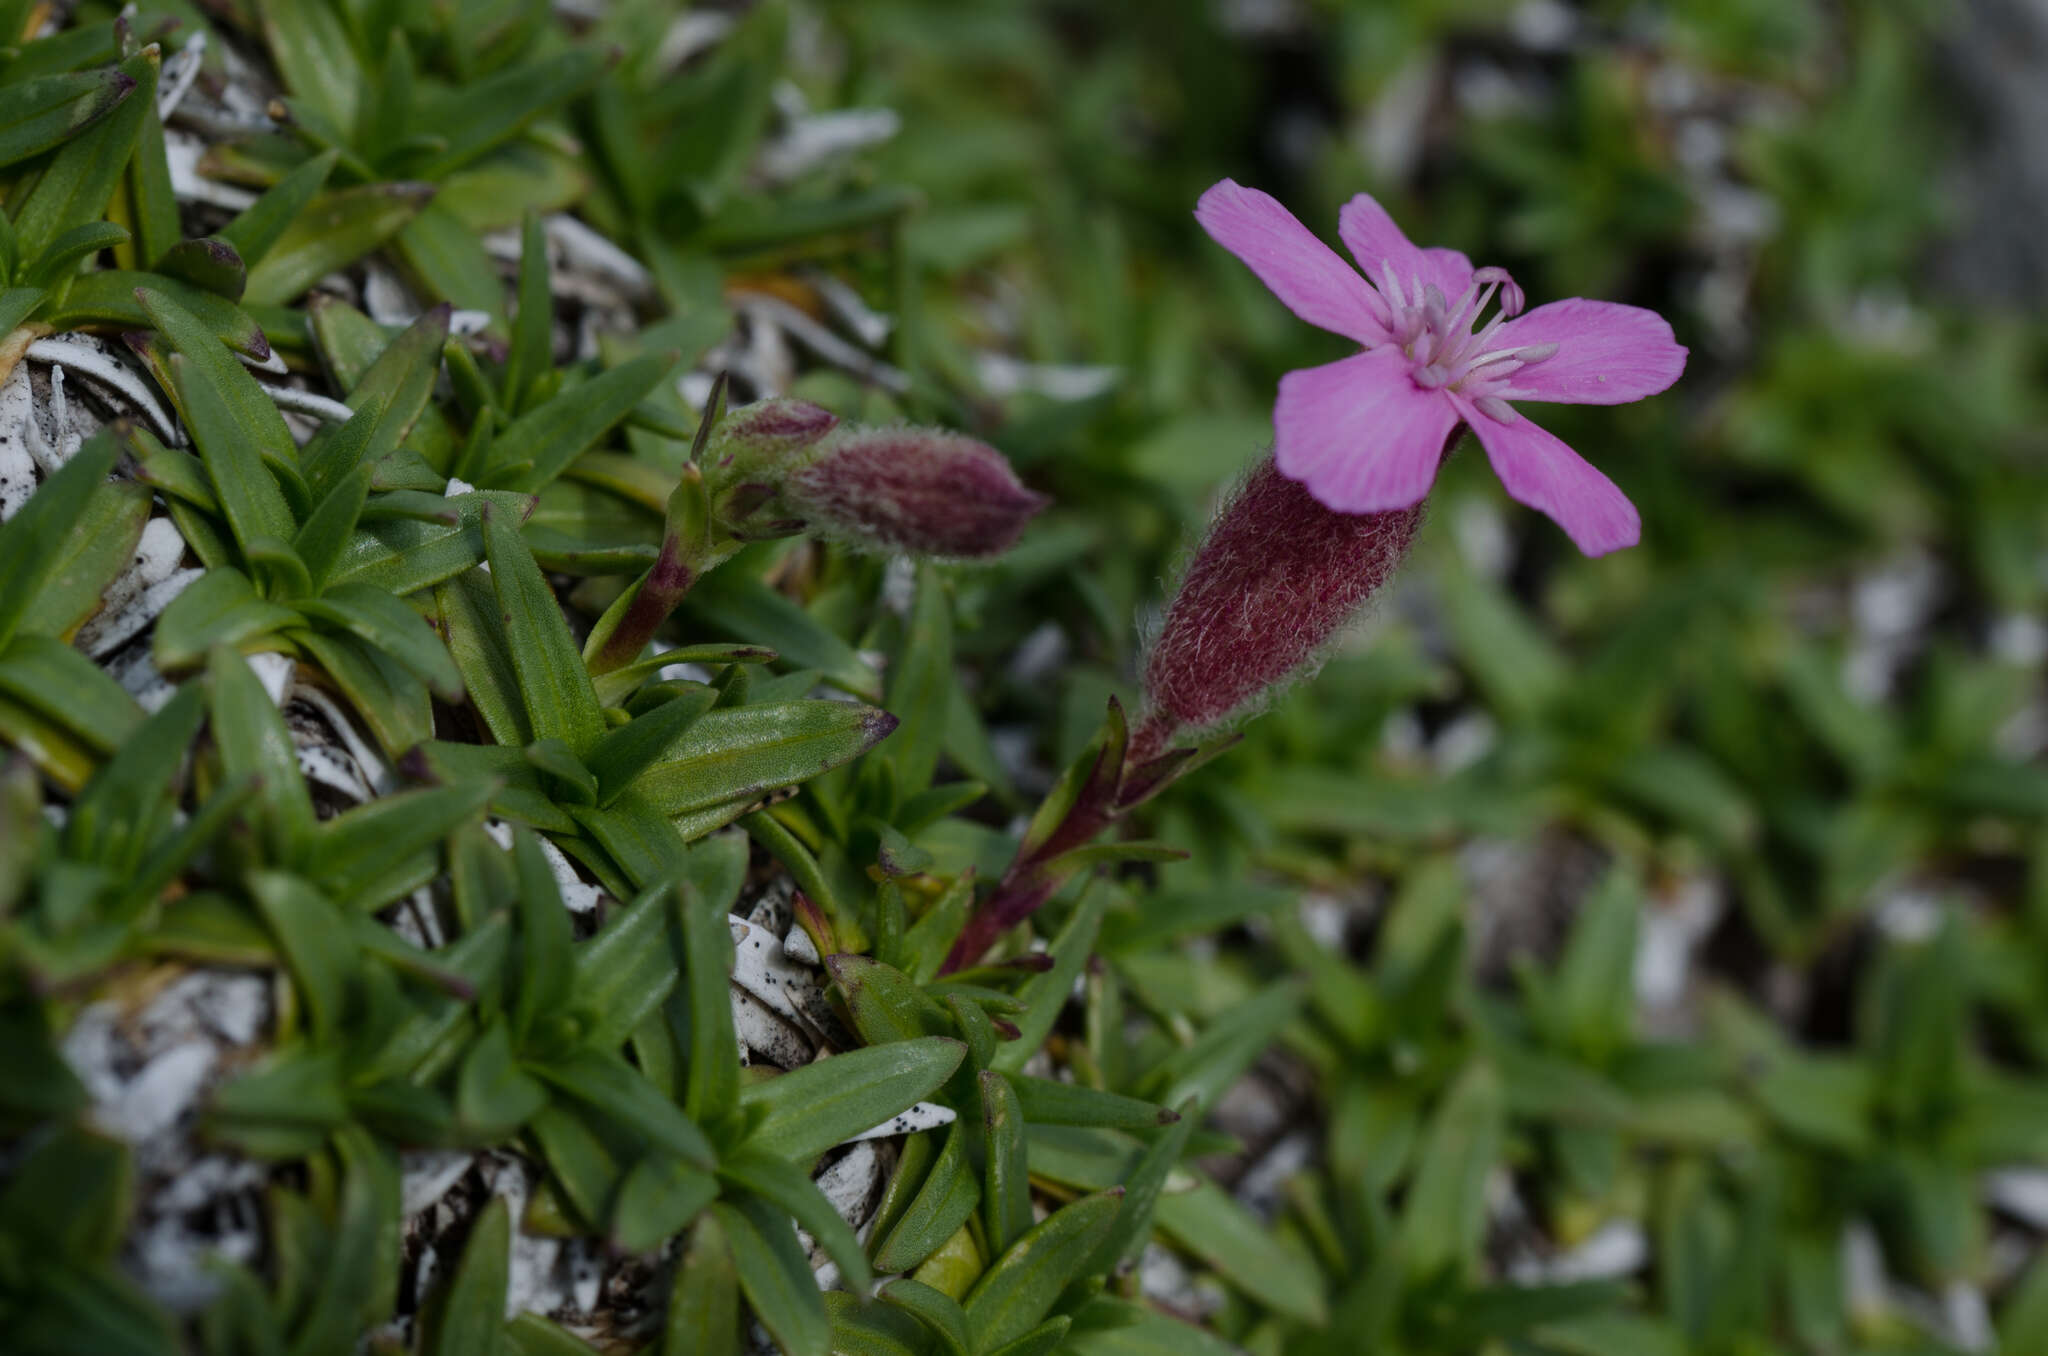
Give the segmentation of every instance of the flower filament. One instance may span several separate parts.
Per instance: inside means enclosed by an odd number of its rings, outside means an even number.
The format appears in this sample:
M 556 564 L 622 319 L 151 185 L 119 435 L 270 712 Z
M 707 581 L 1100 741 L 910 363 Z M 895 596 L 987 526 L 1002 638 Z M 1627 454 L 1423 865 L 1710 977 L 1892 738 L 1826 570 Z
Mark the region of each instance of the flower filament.
M 1448 303 L 1439 287 L 1414 276 L 1405 288 L 1389 260 L 1382 260 L 1378 289 L 1390 308 L 1392 339 L 1411 363 L 1410 378 L 1422 389 L 1454 392 L 1467 398 L 1476 408 L 1501 423 L 1512 423 L 1519 417 L 1507 400 L 1531 394 L 1511 386 L 1513 373 L 1553 357 L 1559 347 L 1556 343 L 1488 348 L 1501 326 L 1524 309 L 1524 294 L 1505 269 L 1490 266 L 1477 269 L 1457 301 Z M 1501 304 L 1494 316 L 1475 332 L 1473 326 L 1498 292 Z

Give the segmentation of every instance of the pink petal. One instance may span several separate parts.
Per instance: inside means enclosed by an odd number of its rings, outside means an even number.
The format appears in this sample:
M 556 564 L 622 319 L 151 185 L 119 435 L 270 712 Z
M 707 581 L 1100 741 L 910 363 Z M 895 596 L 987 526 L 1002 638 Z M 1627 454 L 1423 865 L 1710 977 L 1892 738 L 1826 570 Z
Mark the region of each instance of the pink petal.
M 1370 346 L 1388 338 L 1385 305 L 1363 278 L 1271 196 L 1225 179 L 1204 192 L 1194 212 L 1199 223 L 1216 240 L 1248 266 L 1300 319 Z
M 1449 435 L 1460 415 L 1445 393 L 1417 388 L 1408 375 L 1408 360 L 1389 345 L 1320 367 L 1290 372 L 1282 378 L 1275 410 L 1276 461 L 1283 474 L 1303 484 L 1326 507 L 1344 513 L 1380 512 L 1414 505 L 1427 496 Z
M 1655 312 L 1638 307 L 1586 299 L 1567 299 L 1543 305 L 1501 326 L 1489 350 L 1556 343 L 1558 350 L 1552 357 L 1513 373 L 1507 380 L 1521 398 L 1547 402 L 1603 405 L 1629 403 L 1670 388 L 1683 371 L 1688 350 L 1675 342 L 1671 325 Z
M 1480 441 L 1509 496 L 1546 514 L 1559 524 L 1586 555 L 1595 556 L 1638 543 L 1641 522 L 1637 510 L 1615 484 L 1556 437 L 1524 417 L 1503 424 L 1457 398 L 1459 410 Z
M 1383 262 L 1391 262 L 1399 283 L 1412 305 L 1417 290 L 1415 280 L 1438 286 L 1447 301 L 1455 301 L 1469 283 L 1475 268 L 1463 252 L 1443 247 L 1423 249 L 1411 243 L 1383 207 L 1368 194 L 1355 195 L 1340 211 L 1339 236 L 1376 287 L 1381 283 Z

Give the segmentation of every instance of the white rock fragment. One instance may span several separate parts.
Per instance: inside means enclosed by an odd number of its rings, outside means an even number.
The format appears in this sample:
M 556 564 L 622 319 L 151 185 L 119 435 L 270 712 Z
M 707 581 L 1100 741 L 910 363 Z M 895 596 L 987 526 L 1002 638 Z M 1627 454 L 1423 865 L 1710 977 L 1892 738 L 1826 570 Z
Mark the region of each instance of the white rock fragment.
M 175 597 L 205 572 L 200 568 L 178 569 L 186 548 L 183 539 L 169 518 L 153 518 L 146 523 L 131 564 L 108 589 L 101 610 L 81 627 L 75 639 L 76 646 L 96 659 L 103 659 L 154 622 Z
M 178 426 L 165 409 L 150 385 L 133 369 L 123 362 L 106 342 L 89 334 L 75 333 L 38 339 L 29 344 L 24 355 L 31 361 L 49 364 L 56 368 L 72 371 L 114 392 L 121 400 L 145 417 L 162 439 L 174 443 L 182 441 Z
M 774 1066 L 786 1070 L 800 1067 L 811 1062 L 815 1053 L 814 1045 L 797 1025 L 779 1016 L 753 995 L 735 985 L 732 989 L 732 1009 L 736 1036 L 743 1048 Z
M 800 965 L 816 967 L 822 964 L 822 959 L 808 933 L 799 925 L 792 925 L 782 940 L 785 955 Z
M 910 1134 L 932 1129 L 952 1123 L 957 1114 L 953 1109 L 932 1103 L 920 1101 L 896 1116 L 874 1127 L 848 1138 L 844 1143 L 854 1143 L 862 1141 Z
M 356 412 L 342 402 L 317 393 L 281 384 L 259 383 L 267 396 L 282 409 L 311 416 L 326 423 L 337 424 L 346 423 Z
M 195 202 L 238 213 L 254 203 L 258 195 L 248 189 L 211 178 L 199 172 L 199 163 L 208 148 L 208 141 L 178 128 L 165 128 L 165 149 L 174 196 L 183 202 Z
M 811 969 L 792 963 L 785 955 L 781 940 L 767 928 L 748 924 L 745 920 L 729 918 L 736 954 L 733 981 L 773 1010 L 820 1034 L 833 1032 L 838 1026 Z
M 288 656 L 267 652 L 247 656 L 246 661 L 258 678 L 271 702 L 278 707 L 283 707 L 291 688 L 296 662 Z
M 872 356 L 825 327 L 800 308 L 781 298 L 763 293 L 739 292 L 733 297 L 740 310 L 759 328 L 773 328 L 786 333 L 822 360 L 899 395 L 909 391 L 909 378 L 902 370 Z
M 1000 399 L 1025 392 L 1063 401 L 1081 401 L 1103 395 L 1114 389 L 1123 378 L 1123 370 L 1115 366 L 1095 365 L 1028 363 L 1000 353 L 984 352 L 976 356 L 976 379 L 987 394 Z
M 893 139 L 902 130 L 901 116 L 890 108 L 838 110 L 820 114 L 804 114 L 790 120 L 783 130 L 760 149 L 756 165 L 761 176 L 772 183 L 787 183 L 850 155 Z

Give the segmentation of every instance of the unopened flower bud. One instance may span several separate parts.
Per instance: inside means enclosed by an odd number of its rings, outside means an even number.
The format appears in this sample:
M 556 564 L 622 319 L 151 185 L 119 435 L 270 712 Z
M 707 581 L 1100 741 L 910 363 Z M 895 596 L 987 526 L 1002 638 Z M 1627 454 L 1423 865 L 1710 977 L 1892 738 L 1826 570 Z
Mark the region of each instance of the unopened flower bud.
M 1147 660 L 1144 676 L 1150 740 L 1169 738 L 1171 730 L 1210 728 L 1247 712 L 1278 687 L 1312 667 L 1342 628 L 1395 572 L 1408 550 L 1422 516 L 1421 506 L 1368 514 L 1344 514 L 1325 507 L 1300 484 L 1283 476 L 1270 457 L 1258 466 L 1224 506 L 1189 564 Z
M 789 535 L 802 529 L 804 523 L 781 503 L 780 491 L 788 476 L 806 461 L 812 448 L 840 425 L 836 416 L 818 405 L 794 398 L 773 398 L 736 409 L 725 415 L 704 451 L 702 462 L 707 482 L 714 487 L 713 516 L 737 540 L 759 540 Z
M 816 444 L 839 425 L 838 417 L 822 407 L 803 400 L 787 397 L 764 400 L 729 411 L 716 429 L 706 451 L 707 472 L 745 463 L 780 463 L 791 454 Z
M 1005 458 L 991 446 L 961 435 L 911 427 L 860 430 L 836 436 L 783 485 L 782 502 L 806 520 L 812 530 L 872 549 L 951 558 L 992 557 L 1010 548 L 1028 521 L 1050 501 L 1022 485 Z

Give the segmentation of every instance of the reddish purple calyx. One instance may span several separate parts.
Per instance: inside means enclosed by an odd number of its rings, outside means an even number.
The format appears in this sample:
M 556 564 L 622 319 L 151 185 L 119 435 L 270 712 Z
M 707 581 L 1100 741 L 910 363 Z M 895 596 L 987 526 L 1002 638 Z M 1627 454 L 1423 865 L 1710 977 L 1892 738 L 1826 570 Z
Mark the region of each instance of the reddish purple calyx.
M 984 443 L 961 435 L 910 428 L 864 430 L 842 436 L 785 483 L 783 500 L 814 528 L 872 549 L 954 558 L 980 558 L 998 555 L 1013 545 L 1030 519 L 1050 501 L 1021 484 L 1004 456 Z
M 1147 722 L 1145 743 L 1156 741 L 1158 716 L 1189 729 L 1207 729 L 1241 714 L 1314 662 L 1333 638 L 1397 569 L 1411 545 L 1423 512 L 1420 505 L 1381 513 L 1347 514 L 1327 509 L 1303 486 L 1283 475 L 1270 458 L 1257 467 L 1219 515 L 1191 562 L 1144 668 L 1144 687 L 1155 720 Z

